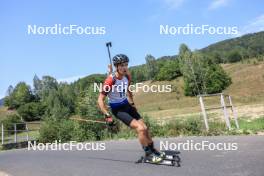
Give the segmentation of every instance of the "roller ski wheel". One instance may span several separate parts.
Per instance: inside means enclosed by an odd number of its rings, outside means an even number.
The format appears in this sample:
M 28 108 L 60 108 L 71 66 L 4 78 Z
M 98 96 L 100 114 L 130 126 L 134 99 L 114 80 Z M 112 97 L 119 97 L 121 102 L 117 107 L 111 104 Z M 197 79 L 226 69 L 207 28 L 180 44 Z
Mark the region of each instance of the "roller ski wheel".
M 159 156 L 152 154 L 148 156 L 143 156 L 135 163 L 144 163 L 160 165 L 175 166 L 180 167 L 180 157 L 178 155 L 179 153 L 164 151 L 160 151 L 161 155 Z
M 182 166 L 180 165 L 181 161 L 181 159 L 179 155 L 180 153 L 179 151 L 175 151 L 165 150 L 166 151 L 162 151 L 160 152 L 165 153 L 165 158 L 168 160 L 172 160 L 174 161 L 174 165 L 176 165 L 178 167 Z

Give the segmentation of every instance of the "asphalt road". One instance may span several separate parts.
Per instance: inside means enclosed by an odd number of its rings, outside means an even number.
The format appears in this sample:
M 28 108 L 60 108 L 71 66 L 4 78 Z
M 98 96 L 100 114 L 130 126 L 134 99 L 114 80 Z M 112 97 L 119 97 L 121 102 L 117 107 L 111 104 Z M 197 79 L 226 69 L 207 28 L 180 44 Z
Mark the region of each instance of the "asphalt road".
M 147 175 L 152 176 L 226 176 L 264 176 L 264 136 L 219 136 L 217 137 L 184 137 L 159 139 L 155 139 L 155 144 L 159 147 L 160 141 L 169 143 L 172 148 L 174 144 L 185 143 L 189 140 L 196 144 L 205 141 L 215 144 L 220 143 L 237 143 L 237 150 L 221 151 L 214 150 L 214 151 L 207 150 L 203 151 L 187 150 L 180 149 L 180 156 L 182 160 L 181 167 L 175 167 L 146 164 L 136 164 L 134 163 L 143 153 L 137 140 L 131 140 L 109 141 L 105 142 L 105 151 L 79 151 L 75 150 L 71 151 L 28 151 L 27 149 L 13 150 L 0 152 L 0 176 L 4 175 L 4 173 L 15 176 L 91 176 L 143 176 Z

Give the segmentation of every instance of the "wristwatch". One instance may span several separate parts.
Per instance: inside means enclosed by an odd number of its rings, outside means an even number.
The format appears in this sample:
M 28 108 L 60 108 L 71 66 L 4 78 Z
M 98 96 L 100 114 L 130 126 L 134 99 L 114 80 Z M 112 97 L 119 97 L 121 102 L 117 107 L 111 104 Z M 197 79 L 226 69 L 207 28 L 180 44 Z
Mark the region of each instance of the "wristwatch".
M 105 117 L 110 117 L 111 115 L 107 112 L 105 115 Z

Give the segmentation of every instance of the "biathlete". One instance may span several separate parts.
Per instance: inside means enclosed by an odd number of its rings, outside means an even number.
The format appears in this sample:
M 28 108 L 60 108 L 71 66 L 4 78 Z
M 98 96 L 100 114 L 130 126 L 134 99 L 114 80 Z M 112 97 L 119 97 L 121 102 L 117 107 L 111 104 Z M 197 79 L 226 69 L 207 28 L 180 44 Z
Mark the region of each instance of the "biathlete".
M 98 99 L 98 104 L 101 110 L 104 114 L 107 122 L 112 121 L 112 118 L 104 101 L 107 96 L 108 98 L 108 102 L 112 112 L 116 118 L 122 121 L 122 122 L 136 131 L 138 136 L 139 141 L 142 146 L 145 153 L 146 157 L 151 158 L 151 162 L 156 163 L 161 162 L 165 156 L 164 152 L 160 152 L 154 148 L 154 144 L 147 127 L 137 110 L 134 103 L 133 98 L 133 94 L 128 88 L 131 82 L 131 76 L 128 71 L 128 65 L 129 59 L 126 55 L 122 54 L 117 54 L 119 55 L 114 56 L 112 60 L 115 67 L 115 72 L 109 75 L 104 82 L 103 89 L 100 93 Z M 108 69 L 111 70 L 112 68 Z

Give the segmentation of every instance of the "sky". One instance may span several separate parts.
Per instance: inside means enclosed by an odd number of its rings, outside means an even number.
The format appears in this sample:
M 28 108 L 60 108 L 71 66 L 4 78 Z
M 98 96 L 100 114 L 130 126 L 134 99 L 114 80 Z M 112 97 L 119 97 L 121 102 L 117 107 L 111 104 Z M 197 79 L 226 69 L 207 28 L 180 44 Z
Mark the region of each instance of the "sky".
M 205 0 L 201 1 L 191 0 L 110 0 L 77 0 L 59 1 L 47 0 L 43 1 L 29 0 L 22 1 L 18 0 L 0 0 L 0 98 L 4 97 L 7 89 L 9 85 L 15 86 L 18 82 L 23 81 L 30 85 L 35 74 L 39 77 L 49 75 L 60 81 L 65 81 L 70 82 L 93 73 L 106 73 L 109 60 L 105 42 L 112 41 L 111 55 L 123 53 L 129 56 L 130 60 L 130 66 L 144 64 L 146 54 L 150 54 L 157 58 L 162 56 L 175 55 L 178 53 L 178 49 L 181 43 L 185 43 L 193 50 L 202 48 L 219 41 L 239 36 L 248 33 L 256 32 L 264 30 L 264 1 L 260 0 L 244 1 L 246 0 Z M 208 25 L 212 26 L 237 27 L 239 34 L 210 34 L 206 33 L 202 35 L 194 34 L 174 34 L 164 35 L 160 33 L 160 25 L 172 27 L 186 26 L 188 24 L 192 24 L 195 26 Z M 57 24 L 63 27 L 71 25 L 75 25 L 83 27 L 103 27 L 103 34 L 85 34 L 79 35 L 75 33 L 71 35 L 59 34 L 36 34 L 28 33 L 28 26 L 47 27 L 53 27 Z

